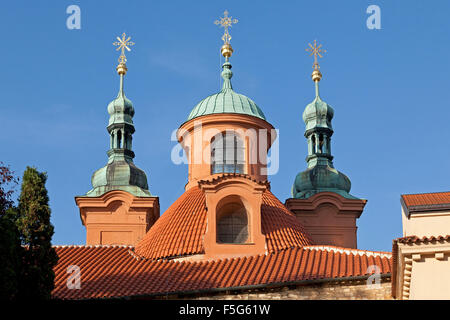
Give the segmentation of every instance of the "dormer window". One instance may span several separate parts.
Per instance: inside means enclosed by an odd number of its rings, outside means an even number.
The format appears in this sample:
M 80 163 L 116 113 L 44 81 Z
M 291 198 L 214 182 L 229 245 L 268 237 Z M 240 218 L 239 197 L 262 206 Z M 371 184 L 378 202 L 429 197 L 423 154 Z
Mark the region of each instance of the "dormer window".
M 237 134 L 227 132 L 226 134 L 219 134 L 214 137 L 211 142 L 211 174 L 220 173 L 245 173 L 245 151 L 244 144 L 241 138 Z
M 248 221 L 246 209 L 242 203 L 236 203 L 227 203 L 224 207 L 220 209 L 217 215 L 217 242 L 220 243 L 237 244 L 246 242 L 248 238 Z

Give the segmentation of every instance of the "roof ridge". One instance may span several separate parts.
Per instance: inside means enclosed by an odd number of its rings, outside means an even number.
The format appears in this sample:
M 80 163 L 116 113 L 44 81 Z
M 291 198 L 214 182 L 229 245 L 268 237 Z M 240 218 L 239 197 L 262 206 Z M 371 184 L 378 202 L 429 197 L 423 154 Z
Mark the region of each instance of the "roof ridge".
M 413 193 L 401 194 L 401 196 L 409 196 L 420 195 L 437 194 L 450 193 L 450 191 L 440 191 L 438 192 L 429 192 L 417 193 Z
M 336 252 L 348 254 L 357 254 L 361 256 L 364 255 L 371 256 L 375 256 L 388 257 L 388 258 L 392 257 L 392 253 L 390 252 L 379 251 L 361 250 L 363 249 L 347 248 L 343 247 L 328 245 L 311 245 L 309 246 L 305 246 L 302 248 L 306 249 L 319 251 L 323 250 L 328 252 L 333 251 L 331 252 Z
M 84 248 L 103 247 L 108 248 L 113 247 L 130 248 L 134 248 L 134 246 L 130 245 L 52 245 L 53 248 Z
M 440 241 L 450 241 L 450 235 L 442 236 L 443 235 L 435 236 L 427 236 L 419 237 L 415 235 L 410 235 L 412 236 L 401 237 L 394 240 L 394 242 L 405 243 L 403 244 L 410 243 L 422 243 Z

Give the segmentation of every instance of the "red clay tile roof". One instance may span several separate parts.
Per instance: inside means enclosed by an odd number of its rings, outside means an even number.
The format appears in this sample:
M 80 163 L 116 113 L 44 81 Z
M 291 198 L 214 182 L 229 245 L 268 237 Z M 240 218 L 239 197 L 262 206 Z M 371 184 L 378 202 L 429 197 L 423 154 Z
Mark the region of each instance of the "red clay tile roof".
M 148 259 L 155 259 L 175 257 L 204 253 L 204 249 L 202 239 L 206 231 L 206 215 L 205 196 L 199 187 L 193 187 L 180 196 L 155 223 L 136 247 L 136 253 Z M 261 207 L 261 214 L 262 232 L 266 237 L 268 251 L 273 252 L 288 248 L 312 244 L 311 240 L 296 217 L 267 189 L 263 195 L 263 203 Z
M 439 192 L 437 193 L 410 194 L 402 195 L 401 197 L 406 207 L 426 206 L 435 205 L 450 205 L 450 192 Z
M 324 250 L 319 247 L 293 248 L 265 255 L 218 260 L 200 261 L 149 260 L 137 258 L 132 247 L 120 246 L 55 246 L 59 261 L 55 268 L 55 288 L 52 293 L 53 298 L 62 299 L 80 299 L 147 296 L 200 292 L 208 292 L 224 289 L 243 289 L 248 286 L 299 284 L 305 281 L 325 279 L 329 281 L 368 275 L 368 266 L 375 265 L 379 267 L 382 275 L 389 275 L 391 271 L 391 259 L 389 255 L 359 250 L 355 253 L 340 252 L 335 250 Z M 77 265 L 81 271 L 81 289 L 68 289 L 66 284 L 70 274 L 66 271 L 70 265 Z
M 409 244 L 416 243 L 414 244 L 425 243 L 433 243 L 437 242 L 450 241 L 450 235 L 446 235 L 448 236 L 435 236 L 425 237 L 420 238 L 416 236 L 410 236 L 399 238 L 393 241 L 404 244 Z

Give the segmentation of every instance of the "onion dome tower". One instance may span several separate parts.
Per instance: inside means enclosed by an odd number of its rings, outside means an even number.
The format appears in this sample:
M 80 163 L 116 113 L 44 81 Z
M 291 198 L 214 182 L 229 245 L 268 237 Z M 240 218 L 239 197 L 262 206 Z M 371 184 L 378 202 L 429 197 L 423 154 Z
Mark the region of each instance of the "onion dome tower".
M 84 196 L 75 198 L 77 204 L 80 208 L 81 218 L 87 230 L 87 244 L 124 244 L 131 245 L 136 243 L 143 236 L 159 215 L 159 209 L 158 198 L 151 195 L 148 189 L 147 178 L 145 172 L 137 167 L 133 162 L 135 155 L 132 149 L 132 136 L 135 131 L 133 120 L 135 112 L 132 102 L 124 94 L 124 77 L 127 72 L 125 49 L 129 51 L 134 42 L 123 33 L 122 38 L 117 37 L 117 41 L 113 43 L 121 53 L 116 69 L 120 79 L 120 85 L 117 97 L 109 103 L 107 110 L 110 116 L 107 130 L 110 136 L 110 148 L 108 152 L 108 164 L 94 172 L 91 180 L 93 188 Z
M 314 57 L 312 79 L 315 85 L 315 99 L 307 105 L 303 113 L 303 119 L 306 125 L 305 134 L 308 144 L 307 169 L 296 176 L 292 191 L 292 198 L 286 201 L 286 206 L 295 213 L 311 236 L 316 244 L 328 244 L 353 248 L 357 247 L 356 229 L 356 220 L 362 213 L 366 200 L 358 199 L 350 194 L 351 183 L 348 177 L 334 168 L 332 160 L 331 147 L 331 138 L 334 132 L 331 123 L 334 113 L 334 109 L 320 98 L 319 91 L 319 83 L 322 78 L 317 58 L 322 56 L 325 51 L 315 40 L 313 45 L 309 44 L 308 50 Z
M 314 46 L 310 46 L 310 50 L 314 56 L 314 60 L 312 78 L 315 84 L 315 98 L 311 103 L 307 105 L 303 113 L 303 121 L 306 123 L 305 136 L 308 142 L 308 155 L 306 159 L 308 166 L 306 170 L 298 174 L 292 189 L 292 195 L 294 198 L 305 199 L 317 193 L 327 191 L 333 192 L 349 199 L 355 199 L 357 198 L 349 194 L 351 183 L 348 177 L 334 168 L 332 161 L 333 157 L 331 153 L 331 137 L 333 134 L 333 130 L 331 121 L 334 115 L 334 111 L 332 107 L 322 100 L 319 94 L 319 83 L 322 77 L 317 59 L 324 51 L 314 40 Z
M 147 178 L 145 172 L 137 167 L 133 162 L 135 155 L 132 149 L 132 136 L 135 131 L 134 125 L 132 120 L 135 112 L 132 102 L 125 96 L 124 89 L 124 78 L 127 71 L 126 58 L 123 52 L 119 58 L 119 64 L 116 69 L 120 79 L 119 91 L 117 97 L 109 103 L 107 109 L 110 116 L 107 128 L 110 138 L 110 149 L 107 153 L 109 158 L 107 165 L 95 172 L 92 177 L 92 181 L 93 189 L 86 194 L 86 196 L 100 196 L 111 190 L 121 190 L 126 191 L 136 196 L 151 196 L 148 187 Z M 125 42 L 115 42 L 119 47 L 125 43 L 121 48 L 123 50 L 135 44 L 133 42 L 125 40 L 125 33 L 119 40 Z
M 178 141 L 185 152 L 189 163 L 188 182 L 185 187 L 185 191 L 167 210 L 152 227 L 141 242 L 136 247 L 136 254 L 148 259 L 184 259 L 199 260 L 263 254 L 311 244 L 311 239 L 293 213 L 288 210 L 270 191 L 270 185 L 267 179 L 267 153 L 276 137 L 276 132 L 271 124 L 267 122 L 261 109 L 249 98 L 234 91 L 231 84 L 232 73 L 230 59 L 233 51 L 229 29 L 238 20 L 230 18 L 226 10 L 224 16 L 215 23 L 225 28 L 221 53 L 226 60 L 222 67 L 223 87 L 221 91 L 206 98 L 196 105 L 190 114 L 187 121 L 180 126 L 177 133 Z

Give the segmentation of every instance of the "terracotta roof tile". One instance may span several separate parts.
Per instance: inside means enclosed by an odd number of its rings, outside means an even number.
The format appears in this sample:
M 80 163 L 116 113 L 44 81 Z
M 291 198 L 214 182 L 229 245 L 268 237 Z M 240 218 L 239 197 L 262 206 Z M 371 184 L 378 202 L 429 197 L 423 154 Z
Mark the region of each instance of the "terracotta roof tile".
M 236 288 L 247 286 L 265 284 L 279 284 L 285 282 L 297 282 L 303 280 L 344 278 L 364 275 L 368 275 L 366 265 L 362 261 L 367 258 L 368 252 L 361 254 L 356 254 L 312 248 L 293 248 L 271 254 L 257 256 L 218 260 L 202 261 L 159 261 L 140 259 L 136 259 L 130 247 L 116 246 L 90 247 L 75 246 L 71 247 L 56 247 L 56 251 L 60 259 L 55 269 L 55 288 L 53 292 L 53 297 L 63 299 L 79 299 L 161 295 L 185 292 L 204 291 L 220 288 Z M 66 282 L 69 276 L 67 269 L 69 265 L 78 265 L 81 270 L 81 289 L 67 289 Z M 382 274 L 390 274 L 391 258 L 384 255 L 372 255 L 368 258 L 374 260 L 368 264 L 374 263 L 382 269 Z M 349 269 L 346 264 L 356 266 Z M 343 263 L 334 263 L 339 260 Z
M 150 259 L 170 258 L 195 254 L 203 254 L 204 250 L 202 239 L 206 231 L 206 222 L 207 218 L 206 211 L 205 196 L 199 187 L 195 187 L 190 189 L 177 199 L 155 223 L 136 247 L 136 253 L 141 256 Z M 266 237 L 266 241 L 268 252 L 274 252 L 279 250 L 311 244 L 311 239 L 295 216 L 267 189 L 263 195 L 263 203 L 261 207 L 261 215 L 262 232 Z
M 400 195 L 403 201 L 407 207 L 423 206 L 438 205 L 450 205 L 450 192 L 439 192 L 437 193 L 430 193 L 414 194 L 410 194 Z
M 416 236 L 410 236 L 399 238 L 395 240 L 396 242 L 404 244 L 411 244 L 416 243 L 414 244 L 425 243 L 430 243 L 439 242 L 450 241 L 450 235 L 446 235 L 448 236 L 435 236 L 425 237 L 420 238 Z

